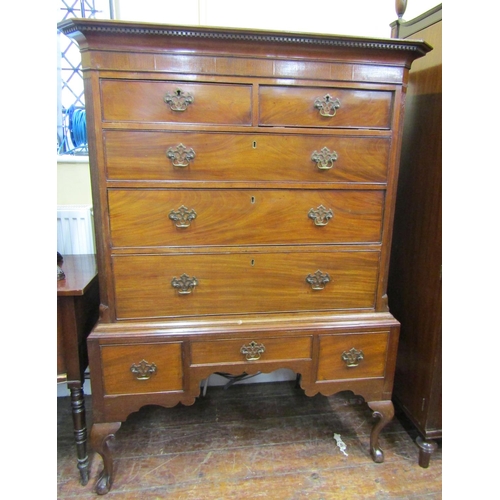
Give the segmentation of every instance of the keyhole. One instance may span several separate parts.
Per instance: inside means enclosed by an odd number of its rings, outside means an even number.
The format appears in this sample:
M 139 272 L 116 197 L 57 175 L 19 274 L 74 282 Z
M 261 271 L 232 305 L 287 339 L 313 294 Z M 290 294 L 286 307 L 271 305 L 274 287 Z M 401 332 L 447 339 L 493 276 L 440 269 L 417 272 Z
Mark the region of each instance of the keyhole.
M 252 196 L 251 199 L 251 203 L 254 204 L 255 202 L 256 201 L 254 196 Z
M 251 261 L 251 266 L 253 267 L 255 265 L 255 261 L 253 258 Z
M 256 149 L 257 145 L 257 142 L 255 141 L 253 141 L 252 146 L 253 149 Z

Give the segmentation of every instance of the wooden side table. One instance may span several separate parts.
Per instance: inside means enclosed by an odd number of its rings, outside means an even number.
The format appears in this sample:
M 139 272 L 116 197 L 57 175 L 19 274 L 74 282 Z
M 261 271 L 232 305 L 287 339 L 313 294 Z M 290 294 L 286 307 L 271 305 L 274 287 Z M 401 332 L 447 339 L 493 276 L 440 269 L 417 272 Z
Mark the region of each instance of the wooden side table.
M 77 452 L 77 466 L 80 471 L 82 485 L 87 484 L 89 477 L 89 461 L 87 451 L 87 433 L 83 387 L 85 370 L 88 365 L 86 338 L 97 321 L 99 313 L 99 291 L 97 269 L 95 255 L 65 255 L 59 266 L 64 271 L 65 278 L 57 281 L 57 383 L 66 382 L 70 391 L 74 429 Z

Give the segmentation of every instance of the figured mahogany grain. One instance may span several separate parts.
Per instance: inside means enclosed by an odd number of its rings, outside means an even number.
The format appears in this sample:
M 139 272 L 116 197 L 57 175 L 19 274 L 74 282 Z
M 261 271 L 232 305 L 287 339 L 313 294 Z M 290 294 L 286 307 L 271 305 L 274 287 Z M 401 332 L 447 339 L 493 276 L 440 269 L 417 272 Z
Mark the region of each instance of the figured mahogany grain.
M 390 148 L 390 139 L 382 137 L 348 137 L 340 135 L 254 134 L 245 133 L 229 134 L 222 133 L 107 130 L 103 133 L 106 156 L 106 167 L 107 177 L 112 180 L 132 180 L 215 181 L 222 183 L 233 181 L 340 182 L 386 183 L 387 165 Z M 168 149 L 180 145 L 194 149 L 196 157 L 184 168 L 174 167 L 166 155 Z M 338 155 L 331 170 L 320 170 L 311 158 L 315 151 L 320 151 L 325 147 Z
M 257 312 L 323 310 L 373 308 L 378 272 L 379 251 L 359 251 L 353 252 L 325 251 L 320 252 L 220 253 L 191 255 L 182 253 L 167 255 L 115 255 L 113 259 L 117 313 L 120 319 L 129 318 L 179 317 L 183 316 L 247 312 Z M 171 284 L 173 277 L 179 278 L 183 274 L 196 278 L 198 284 L 190 295 L 180 295 Z M 313 291 L 305 278 L 318 270 L 328 274 L 332 280 L 323 290 Z
M 338 128 L 358 128 L 389 129 L 391 125 L 391 117 L 393 93 L 389 91 L 339 88 L 331 87 L 308 87 L 298 86 L 290 87 L 260 85 L 259 90 L 259 100 L 260 108 L 259 121 L 260 125 L 287 126 L 296 126 Z M 335 116 L 321 116 L 319 110 L 314 107 L 315 99 L 329 95 L 334 99 L 338 98 L 340 102 L 340 108 L 336 110 Z
M 112 243 L 116 247 L 228 245 L 343 243 L 380 243 L 384 198 L 384 191 L 326 190 L 317 191 L 281 190 L 120 190 L 113 189 L 108 192 Z M 184 207 L 190 212 L 194 211 L 197 217 L 189 222 L 189 227 L 177 227 L 176 221 L 169 218 L 170 212 L 179 212 L 179 207 Z M 321 206 L 333 212 L 333 218 L 317 222 L 327 224 L 319 227 L 308 215 L 311 210 L 316 210 Z
M 358 334 L 352 335 L 320 335 L 320 349 L 317 380 L 332 380 L 360 378 L 384 377 L 386 361 L 389 332 L 384 330 L 383 332 Z M 342 360 L 342 353 L 351 349 L 352 347 L 363 353 L 364 358 L 360 360 L 358 366 L 350 367 Z
M 257 335 L 246 338 L 230 339 L 226 340 L 191 342 L 191 360 L 192 364 L 197 365 L 224 363 L 248 363 L 245 356 L 241 351 L 241 347 L 249 345 L 252 341 L 260 345 L 264 345 L 265 351 L 259 355 L 259 361 L 265 362 L 276 360 L 311 359 L 312 355 L 312 336 L 269 338 L 262 339 Z
M 101 357 L 103 365 L 103 379 L 105 395 L 120 394 L 140 393 L 181 390 L 183 382 L 183 376 L 181 360 L 181 343 L 165 343 L 153 344 L 142 344 L 111 346 L 102 346 L 101 351 Z M 155 363 L 156 371 L 146 380 L 139 380 L 131 370 L 132 365 L 138 365 L 143 360 L 150 364 Z
M 205 123 L 247 125 L 251 124 L 251 85 L 237 85 L 209 84 L 185 82 L 165 82 L 122 80 L 101 80 L 103 120 L 119 120 L 131 122 Z M 178 89 L 193 96 L 193 102 L 187 106 L 186 111 L 174 111 L 163 101 L 167 94 L 175 93 Z

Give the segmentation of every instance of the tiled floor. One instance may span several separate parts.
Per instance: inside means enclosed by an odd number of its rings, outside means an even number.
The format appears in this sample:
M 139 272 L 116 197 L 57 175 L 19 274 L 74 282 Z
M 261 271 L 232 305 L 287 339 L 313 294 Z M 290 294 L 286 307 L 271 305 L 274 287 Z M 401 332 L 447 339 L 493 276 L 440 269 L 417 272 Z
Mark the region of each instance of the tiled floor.
M 228 389 L 213 387 L 191 407 L 179 406 L 175 408 L 145 407 L 128 418 L 116 435 L 113 445 L 115 461 L 115 481 L 111 490 L 106 496 L 110 499 L 240 500 L 253 499 L 290 500 L 364 499 L 441 499 L 442 454 L 440 448 L 432 455 L 430 467 L 425 469 L 418 466 L 418 448 L 414 443 L 415 433 L 401 416 L 397 416 L 382 432 L 380 442 L 385 454 L 384 464 L 374 464 L 369 455 L 369 437 L 372 421 L 371 411 L 363 400 L 346 392 L 328 398 L 320 395 L 309 398 L 292 382 L 236 385 Z M 58 498 L 101 498 L 92 491 L 103 462 L 90 450 L 90 482 L 81 487 L 77 469 L 69 398 L 58 398 Z M 92 422 L 90 397 L 86 397 L 88 429 Z M 334 438 L 335 433 L 346 446 L 345 455 Z

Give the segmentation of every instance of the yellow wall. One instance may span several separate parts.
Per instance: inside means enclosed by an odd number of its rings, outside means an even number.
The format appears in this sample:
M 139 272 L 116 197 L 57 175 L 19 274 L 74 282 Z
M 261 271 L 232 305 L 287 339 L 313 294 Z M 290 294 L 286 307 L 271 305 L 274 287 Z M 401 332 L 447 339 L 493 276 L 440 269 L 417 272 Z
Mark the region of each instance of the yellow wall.
M 92 204 L 90 176 L 88 158 L 62 162 L 58 160 L 57 167 L 57 205 Z

